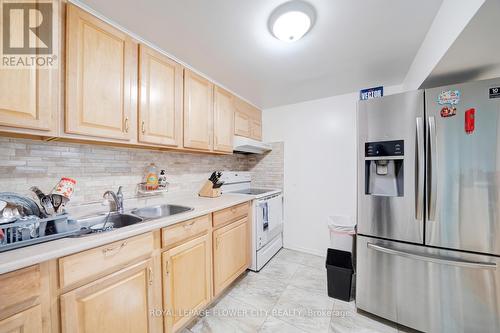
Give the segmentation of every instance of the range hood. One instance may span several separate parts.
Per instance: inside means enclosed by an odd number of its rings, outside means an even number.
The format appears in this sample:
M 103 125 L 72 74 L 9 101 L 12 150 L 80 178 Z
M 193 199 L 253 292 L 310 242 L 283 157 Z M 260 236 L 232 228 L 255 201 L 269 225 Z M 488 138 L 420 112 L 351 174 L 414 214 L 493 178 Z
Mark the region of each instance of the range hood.
M 233 150 L 236 152 L 249 153 L 258 154 L 262 154 L 268 151 L 271 151 L 272 149 L 271 145 L 255 140 L 248 138 L 240 136 L 235 135 L 234 138 Z

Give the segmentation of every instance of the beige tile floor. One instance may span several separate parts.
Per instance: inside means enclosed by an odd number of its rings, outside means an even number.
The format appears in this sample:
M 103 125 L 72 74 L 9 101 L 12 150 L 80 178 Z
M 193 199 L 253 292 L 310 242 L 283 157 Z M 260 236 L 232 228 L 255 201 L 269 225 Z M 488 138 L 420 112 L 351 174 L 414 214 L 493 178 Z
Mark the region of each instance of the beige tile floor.
M 402 332 L 409 332 L 409 329 L 399 328 L 393 324 L 357 311 L 353 302 L 344 302 L 328 297 L 326 289 L 326 271 L 324 258 L 286 249 L 282 249 L 259 273 L 249 272 L 238 281 L 207 311 L 205 316 L 199 318 L 181 333 L 237 333 L 241 332 L 306 333 L 383 332 L 395 333 Z

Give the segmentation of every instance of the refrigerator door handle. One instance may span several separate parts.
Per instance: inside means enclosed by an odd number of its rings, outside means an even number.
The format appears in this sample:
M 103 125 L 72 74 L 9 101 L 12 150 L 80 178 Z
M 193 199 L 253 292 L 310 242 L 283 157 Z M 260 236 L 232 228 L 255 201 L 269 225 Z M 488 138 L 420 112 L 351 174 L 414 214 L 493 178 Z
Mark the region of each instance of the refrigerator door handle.
M 428 186 L 428 212 L 427 216 L 429 221 L 435 221 L 436 213 L 437 185 L 437 181 L 436 177 L 437 173 L 437 149 L 436 124 L 434 116 L 428 116 L 428 132 L 429 136 L 428 145 L 428 178 L 429 183 Z
M 416 117 L 416 158 L 415 165 L 416 169 L 415 190 L 415 220 L 422 221 L 423 204 L 424 198 L 423 192 L 424 192 L 425 163 L 424 156 L 425 152 L 424 147 L 424 136 L 423 117 Z
M 367 243 L 367 247 L 376 251 L 411 259 L 429 262 L 439 264 L 449 265 L 470 268 L 475 268 L 492 270 L 496 270 L 496 263 L 471 261 L 452 258 L 441 257 L 421 254 L 412 252 L 407 252 L 398 250 L 383 246 L 370 243 Z

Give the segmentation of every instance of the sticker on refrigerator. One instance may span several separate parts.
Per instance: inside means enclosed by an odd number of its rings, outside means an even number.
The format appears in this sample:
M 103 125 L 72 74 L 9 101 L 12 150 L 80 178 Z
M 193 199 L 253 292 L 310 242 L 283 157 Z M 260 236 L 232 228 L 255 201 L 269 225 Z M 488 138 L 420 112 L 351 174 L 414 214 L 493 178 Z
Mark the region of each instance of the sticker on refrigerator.
M 452 106 L 446 106 L 442 108 L 440 112 L 440 116 L 444 118 L 449 117 L 455 116 L 456 114 L 456 107 Z
M 491 99 L 496 98 L 500 98 L 500 87 L 492 87 L 494 88 L 489 88 L 489 98 Z
M 443 91 L 439 94 L 437 102 L 441 105 L 453 105 L 451 106 L 458 104 L 460 100 L 460 95 L 461 95 L 459 90 L 450 90 L 446 91 Z
M 465 112 L 465 132 L 470 135 L 471 134 L 474 132 L 475 128 L 475 109 L 473 108 L 469 109 Z

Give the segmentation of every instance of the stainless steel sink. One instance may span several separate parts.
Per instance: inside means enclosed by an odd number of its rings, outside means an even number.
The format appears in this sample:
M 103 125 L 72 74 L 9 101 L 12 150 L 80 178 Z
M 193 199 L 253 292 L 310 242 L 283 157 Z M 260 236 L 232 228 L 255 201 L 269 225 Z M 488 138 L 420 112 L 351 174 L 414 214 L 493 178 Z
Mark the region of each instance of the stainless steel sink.
M 72 237 L 78 237 L 92 233 L 109 231 L 143 222 L 149 220 L 153 220 L 193 210 L 193 208 L 183 206 L 166 204 L 164 205 L 151 206 L 132 210 L 130 213 L 121 213 L 113 212 L 109 214 L 103 214 L 79 219 L 75 222 L 80 226 L 80 231 L 76 232 Z
M 132 210 L 131 213 L 145 219 L 156 219 L 178 214 L 185 212 L 192 211 L 193 208 L 183 206 L 167 204 L 163 205 L 151 206 Z
M 88 232 L 96 232 L 107 231 L 128 226 L 139 223 L 144 221 L 144 219 L 140 217 L 133 215 L 129 214 L 113 213 L 108 214 L 100 215 L 85 218 L 77 220 L 78 223 L 83 230 L 88 230 Z

